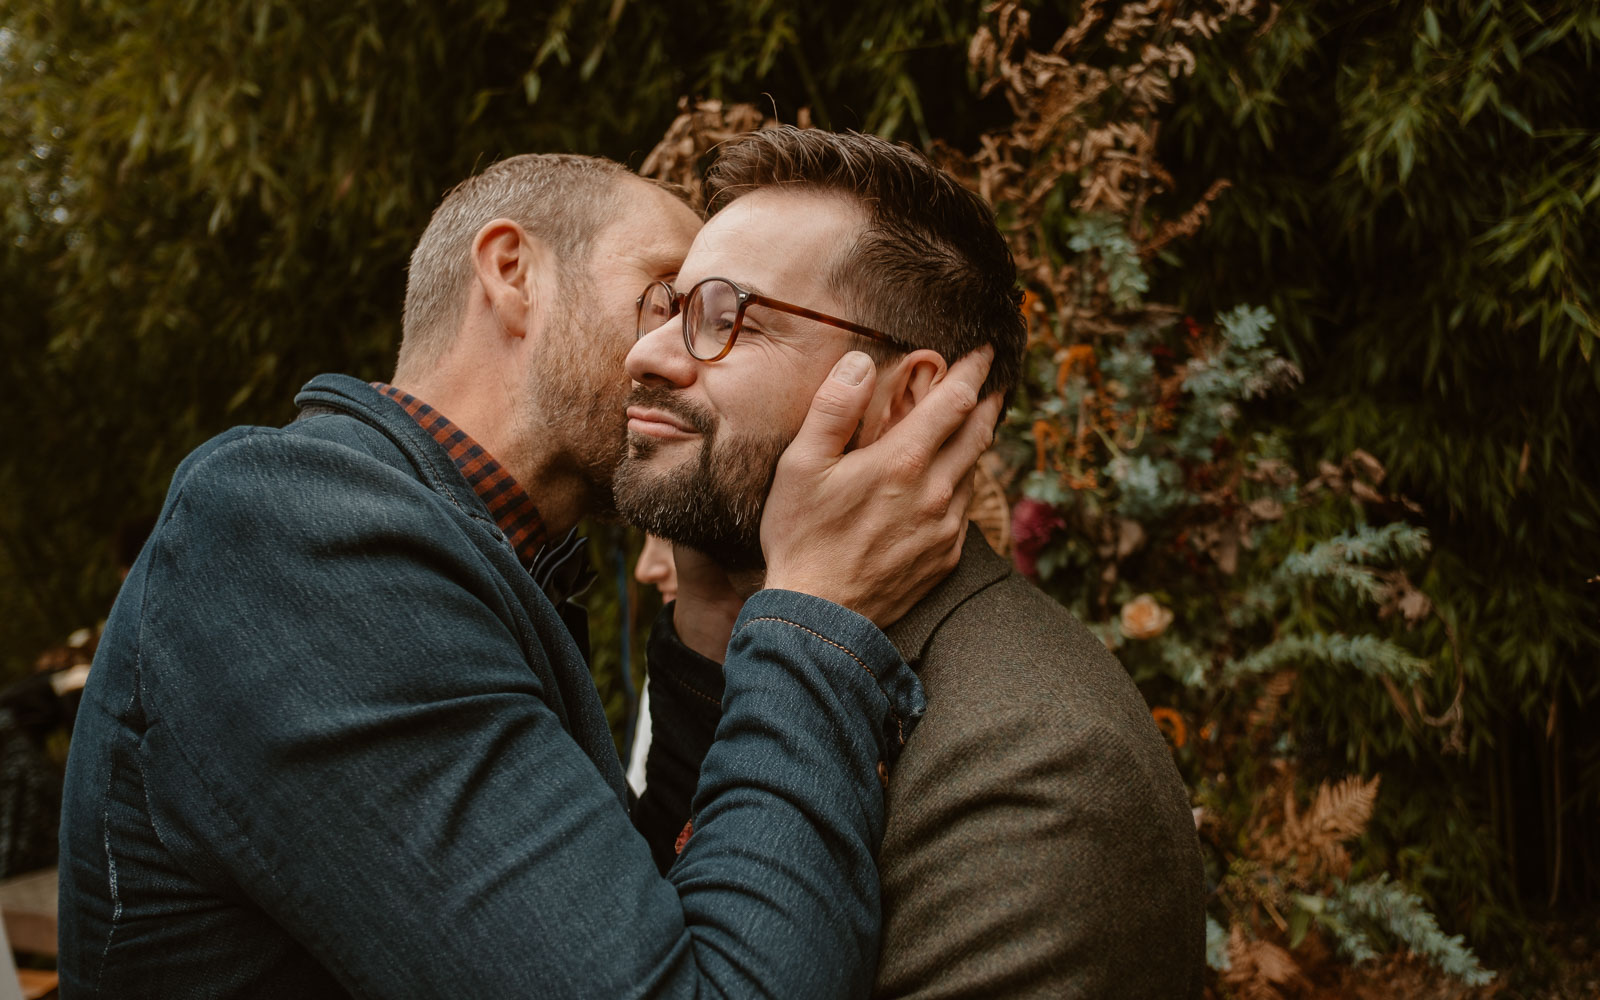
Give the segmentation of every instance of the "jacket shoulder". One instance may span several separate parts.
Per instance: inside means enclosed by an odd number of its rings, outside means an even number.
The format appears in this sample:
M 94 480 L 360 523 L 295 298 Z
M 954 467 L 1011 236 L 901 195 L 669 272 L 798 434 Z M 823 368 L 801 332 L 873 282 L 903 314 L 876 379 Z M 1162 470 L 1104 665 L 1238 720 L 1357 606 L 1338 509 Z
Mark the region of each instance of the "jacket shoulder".
M 976 723 L 984 716 L 1015 710 L 1051 728 L 1083 725 L 1124 727 L 1155 735 L 1145 702 L 1120 662 L 1075 615 L 1013 571 L 973 595 L 951 613 L 934 632 L 918 667 L 930 700 L 943 700 Z
M 1186 791 L 1142 697 L 1118 661 L 1075 616 L 1012 572 L 974 594 L 940 623 L 918 666 L 929 704 L 891 777 L 882 865 L 886 922 L 879 995 L 949 995 L 1185 997 L 1199 981 L 1203 950 L 1203 876 Z

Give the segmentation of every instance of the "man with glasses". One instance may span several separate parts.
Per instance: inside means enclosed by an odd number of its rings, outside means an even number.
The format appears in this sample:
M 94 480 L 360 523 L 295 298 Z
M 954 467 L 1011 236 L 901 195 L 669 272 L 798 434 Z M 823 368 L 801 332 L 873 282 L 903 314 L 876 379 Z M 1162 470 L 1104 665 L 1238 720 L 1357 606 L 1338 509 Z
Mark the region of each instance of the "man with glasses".
M 707 182 L 711 212 L 675 279 L 649 282 L 638 299 L 637 343 L 629 354 L 628 449 L 615 482 L 619 510 L 642 529 L 673 541 L 680 589 L 653 629 L 649 660 L 656 733 L 672 725 L 705 744 L 734 724 L 717 707 L 739 598 L 761 586 L 767 533 L 806 511 L 770 489 L 795 458 L 786 448 L 806 419 L 809 398 L 842 358 L 866 357 L 872 399 L 851 442 L 864 450 L 896 445 L 915 409 L 952 375 L 951 361 L 985 345 L 996 351 L 984 392 L 1008 393 L 1018 378 L 1025 340 L 1013 262 L 987 206 L 915 151 L 862 135 L 778 128 L 724 143 Z M 972 528 L 958 567 L 886 633 L 926 687 L 927 712 L 897 761 L 886 768 L 889 819 L 882 854 L 884 945 L 874 993 L 886 997 L 1199 997 L 1203 964 L 1205 888 L 1187 794 L 1142 699 L 1121 666 L 1075 618 L 1017 575 Z M 682 830 L 653 844 L 659 865 L 676 873 L 705 827 L 704 789 L 692 798 L 693 740 L 651 755 L 646 787 Z M 909 522 L 885 527 L 880 542 L 891 546 L 922 528 Z M 926 469 L 935 478 L 949 470 L 938 459 Z
M 623 448 L 624 353 L 632 346 L 638 288 L 673 278 L 700 221 L 676 197 L 602 160 L 536 155 L 498 163 L 445 197 L 411 257 L 399 362 L 389 384 L 320 375 L 301 391 L 299 419 L 282 428 L 236 428 L 203 445 L 178 468 L 156 529 L 128 577 L 104 631 L 74 732 L 62 821 L 60 959 L 63 995 L 78 997 L 820 997 L 865 995 L 879 944 L 879 890 L 873 855 L 884 829 L 880 773 L 922 710 L 919 685 L 882 632 L 957 560 L 962 477 L 991 438 L 999 400 L 978 401 L 987 356 L 963 358 L 888 447 L 845 452 L 872 383 L 848 359 L 821 383 L 772 494 L 777 519 L 764 530 L 770 587 L 744 601 L 718 682 L 725 733 L 697 762 L 699 834 L 663 878 L 643 835 L 651 809 L 630 810 L 621 766 L 561 594 L 570 547 L 554 543 L 583 515 L 611 510 L 611 475 Z M 884 532 L 902 523 L 915 528 L 891 545 Z

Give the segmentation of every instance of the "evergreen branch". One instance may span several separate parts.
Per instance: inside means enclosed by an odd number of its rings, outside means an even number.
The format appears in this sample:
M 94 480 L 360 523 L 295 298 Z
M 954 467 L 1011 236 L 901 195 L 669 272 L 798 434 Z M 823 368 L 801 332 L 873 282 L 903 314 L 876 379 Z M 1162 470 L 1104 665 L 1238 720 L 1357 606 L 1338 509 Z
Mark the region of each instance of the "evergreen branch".
M 1370 568 L 1374 564 L 1394 563 L 1420 557 L 1429 550 L 1427 530 L 1401 522 L 1393 522 L 1376 528 L 1365 525 L 1316 544 L 1304 552 L 1292 553 L 1283 560 L 1277 575 L 1285 581 L 1302 580 L 1326 581 L 1370 604 L 1382 604 L 1393 596 L 1394 587 Z
M 1224 679 L 1233 684 L 1247 676 L 1270 673 L 1282 668 L 1308 662 L 1317 662 L 1336 667 L 1352 667 L 1372 677 L 1387 676 L 1402 684 L 1416 681 L 1429 674 L 1429 665 L 1392 642 L 1370 635 L 1349 636 L 1338 632 L 1306 636 L 1289 636 L 1281 638 L 1241 659 L 1231 661 L 1224 669 Z
M 1206 935 L 1205 958 L 1208 967 L 1219 972 L 1228 972 L 1232 966 L 1229 950 L 1229 935 L 1227 930 L 1207 913 L 1206 920 Z
M 1470 986 L 1487 985 L 1496 974 L 1482 967 L 1473 951 L 1465 945 L 1462 935 L 1446 936 L 1420 898 L 1400 883 L 1390 881 L 1386 872 L 1373 879 L 1351 885 L 1339 885 L 1328 901 L 1329 909 L 1351 923 L 1361 918 L 1376 925 L 1403 944 L 1413 953 L 1424 958 L 1440 970 Z

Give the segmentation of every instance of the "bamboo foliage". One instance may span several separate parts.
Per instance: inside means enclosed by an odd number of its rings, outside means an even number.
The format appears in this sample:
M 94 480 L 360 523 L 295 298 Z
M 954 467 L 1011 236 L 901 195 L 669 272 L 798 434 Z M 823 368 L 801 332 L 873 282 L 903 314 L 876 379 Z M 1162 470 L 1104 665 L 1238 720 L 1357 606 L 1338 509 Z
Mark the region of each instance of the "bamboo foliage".
M 1389 488 L 1421 502 L 1435 548 L 1413 575 L 1443 610 L 1421 627 L 1446 639 L 1454 667 L 1421 684 L 1431 699 L 1459 705 L 1462 759 L 1445 768 L 1450 780 L 1411 783 L 1394 767 L 1419 752 L 1408 729 L 1379 725 L 1331 686 L 1318 691 L 1350 725 L 1363 725 L 1373 760 L 1388 762 L 1389 790 L 1412 802 L 1407 824 L 1428 842 L 1437 891 L 1468 902 L 1480 939 L 1516 940 L 1517 900 L 1544 905 L 1600 899 L 1600 858 L 1592 832 L 1600 818 L 1596 727 L 1579 725 L 1600 698 L 1593 662 L 1600 640 L 1596 567 L 1600 565 L 1600 401 L 1596 275 L 1600 273 L 1600 133 L 1591 86 L 1600 45 L 1600 7 L 1589 3 L 1410 0 L 1360 7 L 1315 0 L 1283 5 L 1269 33 L 1228 25 L 1196 49 L 1197 69 L 1183 79 L 1159 146 L 1178 170 L 1178 193 L 1193 198 L 1221 174 L 1235 185 L 1194 241 L 1170 248 L 1184 266 L 1168 273 L 1167 294 L 1200 313 L 1258 294 L 1280 320 L 1276 342 L 1308 373 L 1306 386 L 1283 412 L 1305 459 L 1364 448 L 1389 472 Z

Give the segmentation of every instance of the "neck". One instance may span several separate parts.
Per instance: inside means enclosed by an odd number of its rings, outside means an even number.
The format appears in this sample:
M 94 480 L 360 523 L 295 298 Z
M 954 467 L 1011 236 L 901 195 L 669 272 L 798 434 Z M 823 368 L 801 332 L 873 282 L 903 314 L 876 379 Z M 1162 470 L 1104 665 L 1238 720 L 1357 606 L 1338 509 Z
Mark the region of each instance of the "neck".
M 758 591 L 764 588 L 766 571 L 764 567 L 762 568 L 745 570 L 734 570 L 729 572 L 729 580 L 732 587 L 739 596 L 741 601 L 747 599 Z
M 564 534 L 589 512 L 595 499 L 583 470 L 561 449 L 561 436 L 532 417 L 532 402 L 515 391 L 510 381 L 456 378 L 452 367 L 442 364 L 426 378 L 407 378 L 398 372 L 392 384 L 429 404 L 454 423 L 499 462 L 531 498 L 551 538 Z

